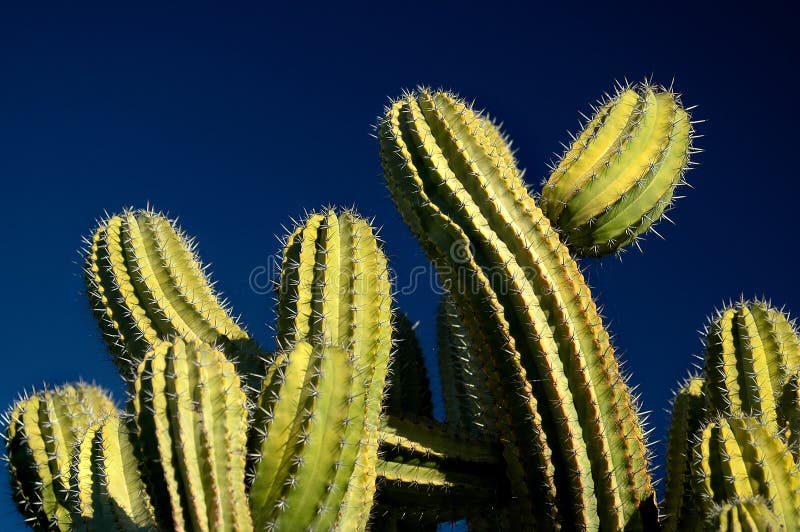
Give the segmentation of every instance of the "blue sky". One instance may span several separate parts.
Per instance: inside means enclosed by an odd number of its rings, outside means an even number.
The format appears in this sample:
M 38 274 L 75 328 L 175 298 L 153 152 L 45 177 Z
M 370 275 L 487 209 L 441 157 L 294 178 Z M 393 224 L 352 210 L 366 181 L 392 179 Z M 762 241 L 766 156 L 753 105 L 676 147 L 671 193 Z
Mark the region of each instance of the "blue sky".
M 0 404 L 8 405 L 22 388 L 83 378 L 108 386 L 122 401 L 122 387 L 104 350 L 84 297 L 80 269 L 79 242 L 103 213 L 148 203 L 179 218 L 184 229 L 199 239 L 201 256 L 212 265 L 213 277 L 255 337 L 271 344 L 272 299 L 249 286 L 249 276 L 279 251 L 278 239 L 292 219 L 327 204 L 354 206 L 382 228 L 391 265 L 401 282 L 427 261 L 395 210 L 384 185 L 372 127 L 388 98 L 418 84 L 454 89 L 504 122 L 532 185 L 547 174 L 546 166 L 595 99 L 621 79 L 674 83 L 687 105 L 697 105 L 699 166 L 686 176 L 691 185 L 670 216 L 677 224 L 657 226 L 665 241 L 649 236 L 642 249 L 617 258 L 583 262 L 595 294 L 655 428 L 654 438 L 664 440 L 669 419 L 663 412 L 676 384 L 702 349 L 698 332 L 714 308 L 737 297 L 769 296 L 775 304 L 800 313 L 794 204 L 800 191 L 795 130 L 798 45 L 788 12 L 762 2 L 754 12 L 731 8 L 718 12 L 698 4 L 619 4 L 615 7 L 578 5 L 514 7 L 497 2 L 480 9 L 461 4 L 374 4 L 350 8 L 301 4 L 279 8 L 241 4 L 233 9 L 198 3 L 155 8 L 124 6 L 0 7 L 0 172 L 4 251 L 0 267 L 5 302 L 0 308 L 4 370 L 0 374 Z M 425 287 L 397 299 L 414 322 L 433 362 L 435 299 Z M 0 530 L 22 526 L 6 493 L 0 501 Z

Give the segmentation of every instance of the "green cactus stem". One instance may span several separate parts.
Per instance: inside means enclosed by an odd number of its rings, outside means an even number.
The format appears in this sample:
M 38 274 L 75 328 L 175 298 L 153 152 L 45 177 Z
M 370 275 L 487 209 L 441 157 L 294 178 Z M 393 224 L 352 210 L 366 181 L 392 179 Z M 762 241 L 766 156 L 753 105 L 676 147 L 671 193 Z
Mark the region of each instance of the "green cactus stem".
M 76 507 L 73 511 L 73 528 L 77 530 L 92 530 L 137 532 L 156 529 L 153 512 L 140 475 L 133 446 L 129 440 L 127 428 L 116 415 L 110 415 L 104 419 L 90 426 L 74 449 L 71 464 L 71 487 L 75 496 Z
M 779 424 L 784 430 L 783 434 L 791 451 L 793 454 L 796 462 L 800 463 L 800 371 L 795 371 L 787 378 L 779 404 L 778 419 L 779 417 Z
M 56 529 L 69 530 L 72 521 L 70 510 L 74 506 L 73 495 L 69 489 L 71 450 L 87 427 L 115 411 L 114 404 L 102 389 L 92 385 L 80 383 L 41 391 L 17 401 L 6 416 L 7 424 L 5 435 L 13 498 L 28 525 L 35 529 L 46 530 Z
M 776 515 L 771 510 L 768 502 L 762 497 L 755 496 L 745 499 L 724 503 L 714 510 L 709 523 L 710 527 L 721 532 L 777 532 L 784 529 Z
M 620 89 L 614 97 L 602 104 L 553 170 L 541 193 L 541 208 L 554 225 L 559 228 L 572 251 L 578 255 L 597 256 L 612 253 L 635 241 L 657 221 L 671 205 L 676 187 L 681 184 L 693 150 L 691 144 L 693 129 L 688 115 L 681 105 L 679 96 L 670 90 L 644 83 Z
M 393 316 L 393 337 L 394 349 L 391 357 L 390 378 L 386 391 L 385 408 L 387 412 L 397 415 L 406 413 L 418 416 L 433 417 L 433 406 L 430 388 L 430 383 L 426 372 L 424 356 L 412 324 L 406 315 L 396 311 Z
M 763 301 L 741 301 L 734 306 L 730 306 L 719 312 L 708 328 L 707 332 L 705 365 L 706 387 L 711 409 L 724 416 L 739 415 L 753 416 L 778 427 L 778 405 L 790 372 L 800 367 L 800 339 L 786 316 Z
M 471 311 L 486 324 L 493 350 L 483 365 L 490 370 L 487 381 L 504 415 L 498 420 L 512 489 L 526 520 L 524 526 L 607 529 L 643 527 L 640 505 L 651 506 L 653 492 L 647 466 L 648 454 L 637 406 L 621 375 L 609 339 L 581 273 L 545 217 L 530 196 L 505 142 L 493 124 L 451 94 L 421 89 L 392 104 L 379 125 L 382 161 L 389 186 L 398 208 L 447 282 L 461 309 Z
M 353 395 L 365 395 L 364 411 L 357 415 L 361 425 L 356 424 L 347 439 L 360 436 L 362 430 L 366 430 L 366 438 L 351 450 L 356 449 L 354 477 L 348 481 L 348 488 L 335 521 L 345 528 L 362 528 L 366 525 L 375 492 L 379 421 L 392 344 L 391 293 L 386 260 L 380 244 L 368 222 L 352 211 L 327 209 L 324 213 L 312 214 L 289 235 L 284 252 L 278 298 L 277 343 L 288 352 L 297 342 L 308 341 L 316 348 L 338 346 L 348 353 L 353 373 Z M 337 478 L 336 484 L 347 479 L 343 471 Z M 326 520 L 331 513 L 323 513 Z
M 760 421 L 753 417 L 737 416 L 717 419 L 706 426 L 699 441 L 694 447 L 692 468 L 693 486 L 704 515 L 712 515 L 714 506 L 736 500 L 759 496 L 770 502 L 771 509 L 787 532 L 800 530 L 800 473 L 785 443 L 775 432 L 773 426 Z
M 481 361 L 486 359 L 489 354 L 477 355 L 477 350 L 487 350 L 486 340 L 479 336 L 481 331 L 470 315 L 462 316 L 451 296 L 447 295 L 442 298 L 439 308 L 437 326 L 439 368 L 447 421 L 452 426 L 479 433 L 496 433 L 496 417 L 495 404 L 485 378 L 485 371 Z
M 252 530 L 252 525 L 245 490 L 245 474 L 247 419 L 246 400 L 233 364 L 220 352 L 203 343 L 177 339 L 172 342 L 160 342 L 140 364 L 129 407 L 132 414 L 143 474 L 160 528 L 182 530 Z
M 691 479 L 691 447 L 704 426 L 704 420 L 707 415 L 706 400 L 703 392 L 704 382 L 702 377 L 694 376 L 687 379 L 673 399 L 673 410 L 668 443 L 667 454 L 665 501 L 662 510 L 666 518 L 664 525 L 665 532 L 685 530 L 694 530 L 702 524 L 703 518 L 694 503 Z
M 213 345 L 221 345 L 226 353 L 240 364 L 241 374 L 258 373 L 260 351 L 230 313 L 230 309 L 219 299 L 195 250 L 195 243 L 177 227 L 176 223 L 163 215 L 149 210 L 127 210 L 101 222 L 87 242 L 85 276 L 91 305 L 111 354 L 123 377 L 129 381 L 136 378 L 136 370 L 143 357 L 161 341 L 176 337 L 198 340 Z

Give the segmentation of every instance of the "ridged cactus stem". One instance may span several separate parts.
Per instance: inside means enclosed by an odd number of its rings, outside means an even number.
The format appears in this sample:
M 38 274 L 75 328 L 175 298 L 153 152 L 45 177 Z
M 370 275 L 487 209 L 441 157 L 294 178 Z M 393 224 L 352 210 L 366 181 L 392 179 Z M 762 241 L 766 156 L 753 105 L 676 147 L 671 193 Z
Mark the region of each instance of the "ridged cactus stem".
M 788 532 L 800 530 L 800 473 L 786 445 L 774 432 L 774 428 L 752 417 L 723 417 L 706 425 L 699 442 L 694 447 L 692 470 L 696 493 L 706 515 L 712 515 L 715 504 L 723 504 L 731 500 L 760 496 L 771 503 L 772 510 Z
M 399 415 L 405 413 L 420 416 L 433 417 L 433 406 L 430 387 L 430 382 L 427 375 L 424 356 L 415 332 L 415 327 L 404 313 L 395 312 L 393 316 L 393 342 L 394 346 L 390 371 L 389 383 L 386 390 L 384 405 L 387 412 Z
M 72 522 L 71 512 L 75 505 L 74 494 L 70 488 L 70 466 L 73 447 L 88 427 L 116 410 L 113 403 L 102 389 L 81 383 L 42 391 L 19 400 L 6 415 L 7 427 L 5 434 L 13 497 L 26 522 L 33 528 L 45 530 L 53 529 L 68 530 Z
M 451 296 L 447 295 L 442 298 L 438 314 L 438 358 L 447 422 L 455 426 L 477 433 L 495 433 L 497 415 L 494 401 L 485 379 L 486 372 L 483 361 L 488 357 L 488 353 L 481 356 L 477 355 L 478 350 L 488 350 L 486 338 L 480 337 L 481 329 L 474 322 L 474 316 L 461 314 Z
M 195 252 L 194 243 L 171 221 L 161 214 L 146 210 L 130 210 L 102 221 L 87 244 L 85 273 L 90 302 L 113 358 L 124 378 L 129 381 L 135 380 L 137 367 L 146 354 L 160 342 L 177 336 L 222 346 L 228 356 L 236 361 L 242 374 L 260 373 L 260 350 L 230 315 L 229 310 L 219 299 L 206 275 L 206 269 Z
M 778 405 L 790 372 L 800 366 L 800 341 L 787 317 L 767 303 L 759 301 L 751 302 L 742 301 L 721 311 L 708 328 L 705 367 L 707 395 L 712 409 L 722 415 L 745 415 L 754 416 L 777 427 L 778 417 Z
M 233 364 L 220 352 L 205 344 L 177 339 L 172 342 L 161 342 L 140 364 L 130 405 L 145 480 L 158 521 L 162 527 L 178 530 L 250 530 L 252 526 L 245 490 L 245 474 L 247 415 L 246 400 Z
M 508 149 L 493 125 L 450 94 L 421 90 L 393 104 L 380 126 L 383 164 L 391 192 L 403 216 L 450 279 L 462 279 L 455 287 L 490 326 L 496 352 L 492 355 L 505 378 L 502 387 L 491 390 L 497 394 L 526 397 L 526 406 L 506 404 L 514 420 L 504 428 L 507 441 L 525 445 L 519 436 L 507 437 L 527 426 L 525 440 L 542 442 L 541 433 L 552 453 L 552 473 L 530 461 L 530 455 L 543 456 L 541 445 L 513 450 L 526 472 L 512 484 L 520 496 L 542 509 L 548 501 L 559 506 L 558 522 L 550 521 L 552 512 L 539 513 L 540 527 L 557 526 L 618 529 L 640 523 L 639 506 L 652 497 L 644 437 L 636 407 L 621 375 L 607 335 L 579 269 L 528 193 Z M 541 414 L 541 424 L 534 423 Z
M 71 463 L 71 487 L 76 496 L 73 524 L 75 530 L 137 531 L 156 530 L 153 511 L 139 472 L 134 449 L 128 436 L 128 429 L 116 415 L 111 415 L 88 428 L 74 450 Z
M 703 392 L 704 382 L 703 377 L 689 377 L 673 399 L 673 410 L 667 450 L 667 458 L 665 499 L 662 512 L 666 517 L 664 528 L 665 532 L 695 529 L 704 520 L 693 498 L 691 475 L 692 443 L 696 440 L 703 428 L 706 414 L 706 398 Z

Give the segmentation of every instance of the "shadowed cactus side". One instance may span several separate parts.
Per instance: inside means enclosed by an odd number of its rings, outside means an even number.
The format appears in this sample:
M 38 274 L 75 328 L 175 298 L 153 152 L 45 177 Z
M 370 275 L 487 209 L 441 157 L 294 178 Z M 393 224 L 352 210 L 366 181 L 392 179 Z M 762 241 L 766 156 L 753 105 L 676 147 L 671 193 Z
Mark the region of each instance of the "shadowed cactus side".
M 473 312 L 487 324 L 494 353 L 483 365 L 490 371 L 487 381 L 505 416 L 497 419 L 513 492 L 522 508 L 523 526 L 616 529 L 643 524 L 639 506 L 652 504 L 653 493 L 647 468 L 648 454 L 636 405 L 625 384 L 594 303 L 573 259 L 527 191 L 505 140 L 490 121 L 450 94 L 420 89 L 391 104 L 378 125 L 382 160 L 389 188 L 401 213 L 451 288 L 464 312 Z
M 406 315 L 400 312 L 395 312 L 393 326 L 393 341 L 395 348 L 392 354 L 392 363 L 390 369 L 389 383 L 386 390 L 385 408 L 388 413 L 400 415 L 405 414 L 410 414 L 418 416 L 433 417 L 433 407 L 430 382 L 426 370 L 424 356 L 415 332 L 416 325 L 412 324 Z
M 670 208 L 676 186 L 684 184 L 683 175 L 690 164 L 689 157 L 694 150 L 691 145 L 693 130 L 688 114 L 681 105 L 679 96 L 669 90 L 645 83 L 619 89 L 615 96 L 603 102 L 553 170 L 541 193 L 541 208 L 555 226 L 559 228 L 573 253 L 585 256 L 598 256 L 618 251 L 623 247 L 638 240 Z

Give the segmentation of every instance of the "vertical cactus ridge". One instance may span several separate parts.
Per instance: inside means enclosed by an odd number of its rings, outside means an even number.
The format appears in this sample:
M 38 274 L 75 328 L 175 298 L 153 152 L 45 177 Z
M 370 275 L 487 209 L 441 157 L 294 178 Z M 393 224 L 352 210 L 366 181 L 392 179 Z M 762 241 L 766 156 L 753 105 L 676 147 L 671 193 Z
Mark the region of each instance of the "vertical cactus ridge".
M 440 303 L 437 322 L 437 337 L 439 369 L 447 422 L 453 426 L 473 432 L 492 433 L 496 432 L 496 414 L 492 397 L 485 380 L 486 371 L 481 362 L 489 355 L 480 356 L 475 351 L 487 349 L 485 339 L 481 338 L 481 328 L 471 322 L 471 316 L 462 316 L 451 296 L 445 294 Z
M 682 183 L 693 150 L 691 143 L 693 132 L 692 124 L 677 95 L 670 90 L 644 83 L 629 87 L 621 87 L 616 95 L 601 106 L 555 167 L 541 193 L 541 208 L 555 226 L 559 228 L 573 252 L 585 256 L 596 256 L 614 252 L 635 241 L 655 223 L 671 205 L 675 188 Z
M 783 529 L 779 519 L 770 509 L 768 501 L 761 497 L 758 496 L 724 503 L 715 509 L 709 520 L 709 524 L 712 529 L 724 532 L 776 532 Z
M 426 370 L 424 356 L 418 340 L 414 331 L 415 327 L 404 313 L 395 312 L 393 316 L 393 339 L 394 349 L 392 354 L 389 383 L 386 390 L 385 408 L 387 412 L 399 415 L 405 413 L 420 416 L 433 417 L 433 406 L 429 381 Z
M 494 125 L 449 94 L 422 89 L 393 104 L 380 124 L 383 163 L 389 186 L 404 217 L 420 237 L 433 240 L 434 259 L 450 259 L 450 268 L 467 269 L 474 259 L 495 284 L 477 284 L 482 293 L 472 300 L 485 306 L 486 295 L 493 294 L 508 328 L 489 312 L 495 331 L 503 339 L 497 344 L 505 349 L 513 336 L 514 359 L 534 386 L 524 391 L 535 403 L 549 405 L 539 409 L 546 437 L 552 450 L 562 518 L 568 526 L 621 528 L 638 520 L 638 505 L 652 494 L 647 465 L 647 453 L 636 407 L 626 387 L 591 296 L 576 265 L 528 193 L 517 168 L 508 164 L 507 145 L 498 143 Z M 455 258 L 453 245 L 467 244 Z
M 352 211 L 327 209 L 323 213 L 312 214 L 289 235 L 284 252 L 278 298 L 277 342 L 283 349 L 290 350 L 297 342 L 306 340 L 316 347 L 331 345 L 340 347 L 349 353 L 359 379 L 363 381 L 360 393 L 366 392 L 363 416 L 364 437 L 357 447 L 356 468 L 347 489 L 336 520 L 337 526 L 362 528 L 366 525 L 375 491 L 379 421 L 392 344 L 391 291 L 386 260 L 378 240 L 368 222 Z
M 799 367 L 800 361 L 798 348 L 800 341 L 787 317 L 767 303 L 759 301 L 751 302 L 741 301 L 734 306 L 730 306 L 720 311 L 708 328 L 706 346 L 705 371 L 707 392 L 712 409 L 723 415 L 751 415 L 773 424 L 778 424 L 778 405 L 791 370 Z
M 691 444 L 696 440 L 704 426 L 703 422 L 706 415 L 706 398 L 703 392 L 704 382 L 703 377 L 693 376 L 685 381 L 673 399 L 673 410 L 668 442 L 666 461 L 666 481 L 665 498 L 662 511 L 666 518 L 664 525 L 665 532 L 681 530 L 693 530 L 702 523 L 702 515 L 697 512 L 694 504 L 691 480 Z
M 134 449 L 128 438 L 128 430 L 115 414 L 110 416 L 90 426 L 76 445 L 71 459 L 71 488 L 76 495 L 73 525 L 74 529 L 129 531 L 156 530 L 153 512 L 140 475 Z
M 159 342 L 176 336 L 226 346 L 226 352 L 233 358 L 257 358 L 257 352 L 246 333 L 229 314 L 229 310 L 218 298 L 195 251 L 195 244 L 171 221 L 161 214 L 148 210 L 128 210 L 102 221 L 87 244 L 85 272 L 90 302 L 115 361 L 126 379 L 135 379 L 135 371 L 145 354 Z M 248 371 L 258 366 L 254 360 L 242 360 Z
M 778 413 L 779 425 L 784 431 L 783 433 L 789 447 L 795 458 L 796 462 L 800 463 L 800 371 L 794 371 L 786 380 L 779 403 L 779 409 Z
M 787 531 L 800 530 L 800 471 L 794 463 L 786 444 L 774 431 L 773 427 L 752 417 L 737 416 L 720 418 L 709 423 L 703 431 L 699 441 L 695 446 L 692 472 L 695 489 L 705 514 L 712 515 L 715 504 L 723 504 L 728 501 L 759 496 L 770 502 L 771 509 Z
M 137 432 L 136 437 L 144 462 L 144 475 L 159 523 L 177 530 L 247 530 L 252 528 L 245 491 L 245 472 L 247 415 L 246 400 L 233 364 L 220 352 L 201 342 L 176 340 L 159 344 L 140 364 L 130 407 Z
M 91 424 L 115 411 L 113 403 L 103 390 L 95 386 L 81 383 L 41 391 L 19 400 L 5 416 L 6 426 L 5 435 L 7 459 L 10 467 L 12 495 L 27 524 L 34 528 L 68 530 L 72 521 L 70 511 L 74 503 L 69 483 L 70 475 L 70 461 L 72 449 L 82 434 Z

